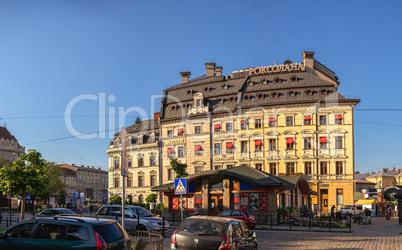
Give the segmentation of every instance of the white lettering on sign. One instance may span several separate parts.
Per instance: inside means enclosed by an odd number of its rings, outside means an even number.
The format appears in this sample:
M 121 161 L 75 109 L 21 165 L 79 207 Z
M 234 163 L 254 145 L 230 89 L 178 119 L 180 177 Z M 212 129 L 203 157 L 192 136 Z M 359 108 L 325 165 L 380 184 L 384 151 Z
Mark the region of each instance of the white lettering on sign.
M 268 74 L 275 73 L 287 72 L 298 71 L 305 71 L 305 67 L 303 63 L 292 63 L 290 64 L 285 64 L 269 66 L 256 67 L 248 69 L 250 75 Z

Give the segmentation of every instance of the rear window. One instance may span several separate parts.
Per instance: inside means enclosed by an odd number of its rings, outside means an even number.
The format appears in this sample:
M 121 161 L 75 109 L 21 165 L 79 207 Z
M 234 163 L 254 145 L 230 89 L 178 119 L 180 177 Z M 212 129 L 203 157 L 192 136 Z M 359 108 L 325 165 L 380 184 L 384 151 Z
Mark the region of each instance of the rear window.
M 96 226 L 93 227 L 96 232 L 105 240 L 107 244 L 112 243 L 124 238 L 124 235 L 120 228 L 114 223 L 109 224 Z
M 202 220 L 185 220 L 180 226 L 178 232 L 179 233 L 196 236 L 217 236 L 222 237 L 224 233 L 226 226 L 225 224 L 214 221 Z
M 67 240 L 73 240 L 84 241 L 88 241 L 90 238 L 88 229 L 85 227 L 77 225 L 69 225 L 68 228 L 67 236 Z
M 221 217 L 227 217 L 231 215 L 231 211 L 229 210 L 230 211 L 225 211 L 220 214 Z

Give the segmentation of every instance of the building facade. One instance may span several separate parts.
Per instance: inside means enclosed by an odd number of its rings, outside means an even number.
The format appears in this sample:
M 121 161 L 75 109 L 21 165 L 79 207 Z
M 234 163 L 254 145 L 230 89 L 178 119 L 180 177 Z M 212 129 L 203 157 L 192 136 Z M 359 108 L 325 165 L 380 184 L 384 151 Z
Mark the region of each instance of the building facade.
M 25 153 L 25 148 L 21 146 L 16 138 L 10 133 L 6 127 L 4 127 L 0 126 L 0 156 L 4 158 L 8 163 L 12 162 L 17 159 L 21 153 Z
M 158 123 L 159 113 L 155 113 L 154 119 L 139 121 L 126 129 L 128 137 L 127 139 L 128 143 L 127 149 L 129 174 L 126 180 L 126 189 L 125 193 L 127 198 L 131 198 L 135 202 L 145 203 L 145 199 L 151 192 L 151 187 L 159 185 L 159 125 Z M 123 180 L 121 174 L 121 142 L 120 133 L 117 133 L 108 150 L 107 151 L 109 164 L 108 173 L 109 177 L 108 190 L 109 196 L 122 195 L 122 190 Z
M 312 199 L 312 205 L 317 205 L 321 211 L 327 211 L 333 204 L 338 208 L 343 204 L 353 204 L 353 197 L 356 184 L 354 180 L 355 165 L 354 160 L 354 108 L 361 100 L 346 98 L 338 92 L 339 80 L 332 71 L 314 59 L 314 52 L 304 51 L 302 63 L 294 63 L 288 60 L 280 65 L 257 67 L 236 71 L 226 76 L 222 75 L 222 67 L 216 67 L 215 63 L 206 63 L 206 75 L 190 80 L 191 72 L 181 72 L 182 83 L 164 90 L 161 108 L 160 126 L 161 136 L 161 158 L 162 184 L 174 181 L 174 174 L 169 165 L 171 156 L 188 165 L 187 171 L 190 175 L 209 170 L 221 170 L 241 166 L 250 166 L 276 176 L 306 174 L 311 188 L 316 194 Z M 278 206 L 280 202 L 280 194 L 278 194 Z

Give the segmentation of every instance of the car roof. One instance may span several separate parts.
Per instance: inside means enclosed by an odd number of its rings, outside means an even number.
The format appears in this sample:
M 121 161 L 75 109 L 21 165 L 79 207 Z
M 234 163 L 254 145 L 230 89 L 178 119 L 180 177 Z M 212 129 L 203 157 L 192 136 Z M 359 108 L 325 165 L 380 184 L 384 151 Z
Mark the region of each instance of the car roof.
M 233 221 L 237 221 L 241 222 L 241 220 L 236 219 L 228 217 L 212 216 L 193 216 L 186 218 L 187 221 L 187 219 L 196 220 L 207 220 L 216 221 L 224 223 L 227 223 Z
M 50 222 L 48 221 L 59 222 L 67 222 L 82 223 L 99 224 L 103 224 L 114 223 L 117 221 L 102 218 L 92 217 L 86 217 L 70 215 L 68 216 L 61 216 L 57 215 L 53 217 L 36 217 L 23 221 L 29 221 L 27 220 L 34 221 L 43 221 Z
M 126 208 L 142 208 L 146 209 L 144 207 L 138 206 L 128 205 L 123 206 Z M 104 205 L 101 207 L 122 207 L 122 205 L 112 204 L 110 205 Z

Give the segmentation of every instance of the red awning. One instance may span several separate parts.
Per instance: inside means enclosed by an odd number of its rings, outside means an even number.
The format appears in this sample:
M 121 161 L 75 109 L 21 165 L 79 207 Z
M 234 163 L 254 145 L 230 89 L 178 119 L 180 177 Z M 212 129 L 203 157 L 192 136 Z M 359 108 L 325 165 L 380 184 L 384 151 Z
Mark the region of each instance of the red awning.
M 241 120 L 241 124 L 242 126 L 245 122 L 245 120 Z
M 311 120 L 311 115 L 306 115 L 305 117 L 304 115 L 304 120 Z
M 215 126 L 214 124 L 214 129 L 220 129 L 221 125 L 220 124 L 216 124 Z
M 167 152 L 168 154 L 173 152 L 173 148 L 168 148 Z
M 201 145 L 196 145 L 195 148 L 196 151 L 200 151 L 201 149 Z
M 269 120 L 269 122 L 275 122 L 276 120 L 276 118 L 274 117 L 270 117 Z
M 335 115 L 335 119 L 342 119 L 342 115 Z
M 183 133 L 184 129 L 182 128 L 180 129 L 178 129 L 178 133 Z
M 198 204 L 202 204 L 202 200 L 201 199 L 197 199 L 196 202 Z
M 256 140 L 255 143 L 256 146 L 258 146 L 262 144 L 262 140 Z
M 322 142 L 323 143 L 327 142 L 327 137 L 320 137 L 320 144 Z
M 293 138 L 287 138 L 286 141 L 287 144 L 293 143 Z
M 233 143 L 232 142 L 228 142 L 227 144 L 226 142 L 226 148 L 232 148 L 233 147 Z

